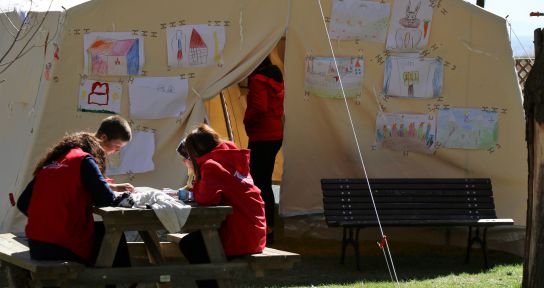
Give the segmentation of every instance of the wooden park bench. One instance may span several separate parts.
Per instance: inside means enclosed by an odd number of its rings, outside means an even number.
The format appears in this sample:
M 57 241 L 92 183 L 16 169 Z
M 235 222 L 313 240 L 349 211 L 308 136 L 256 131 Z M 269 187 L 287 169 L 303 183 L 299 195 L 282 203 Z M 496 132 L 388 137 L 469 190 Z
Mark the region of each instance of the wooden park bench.
M 513 219 L 497 219 L 492 191 L 491 180 L 478 178 L 462 179 L 450 178 L 440 179 L 436 178 L 426 179 L 369 179 L 381 226 L 468 226 L 468 235 L 465 262 L 469 261 L 471 249 L 474 243 L 481 244 L 484 260 L 484 269 L 488 268 L 486 237 L 488 227 L 503 225 L 513 225 Z M 324 212 L 327 224 L 331 227 L 343 227 L 341 263 L 344 263 L 345 251 L 348 244 L 353 246 L 355 251 L 357 269 L 360 269 L 359 258 L 359 233 L 362 228 L 379 226 L 366 179 L 321 179 L 321 185 L 323 194 Z

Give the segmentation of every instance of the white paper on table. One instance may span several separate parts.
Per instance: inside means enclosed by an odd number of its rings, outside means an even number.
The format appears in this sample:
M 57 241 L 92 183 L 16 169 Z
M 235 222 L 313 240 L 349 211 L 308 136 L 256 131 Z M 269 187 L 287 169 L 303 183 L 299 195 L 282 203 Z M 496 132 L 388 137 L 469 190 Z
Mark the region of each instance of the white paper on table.
M 393 12 L 390 21 L 386 44 L 386 50 L 411 51 L 415 51 L 420 50 L 427 46 L 430 36 L 433 13 L 433 9 L 430 0 L 395 0 L 393 6 Z
M 138 75 L 142 74 L 142 69 L 145 62 L 143 38 L 142 36 L 135 35 L 131 32 L 92 32 L 84 35 L 84 73 L 88 75 Z
M 138 119 L 157 119 L 171 117 L 177 117 L 186 110 L 186 104 L 188 93 L 188 80 L 177 77 L 144 77 L 140 78 L 135 78 L 129 85 L 130 113 L 131 118 Z
M 390 5 L 387 3 L 382 3 L 363 0 L 334 0 L 330 25 L 330 34 L 332 39 L 347 40 L 357 40 L 376 42 L 381 43 L 385 42 L 389 19 L 390 11 Z
M 120 114 L 121 110 L 122 84 L 118 82 L 110 82 L 90 80 L 84 80 L 80 85 L 78 100 L 78 110 L 85 112 L 111 113 L 116 114 Z
M 442 92 L 443 78 L 443 65 L 442 61 L 436 58 L 421 58 L 419 54 L 411 53 L 402 53 L 402 56 L 397 56 L 391 55 L 386 58 L 384 72 L 384 94 L 390 96 L 394 96 L 414 98 L 435 98 L 440 96 Z
M 196 25 L 185 25 L 166 28 L 167 51 L 168 67 L 200 67 L 223 64 L 222 54 L 225 44 L 226 38 L 224 26 L 210 26 L 207 24 L 200 24 Z
M 120 159 L 118 165 L 111 165 L 108 161 L 107 175 L 117 175 L 135 173 L 142 173 L 152 171 L 154 170 L 153 158 L 155 147 L 155 133 L 151 131 L 133 131 L 132 138 L 130 142 L 126 146 L 122 148 L 119 154 Z

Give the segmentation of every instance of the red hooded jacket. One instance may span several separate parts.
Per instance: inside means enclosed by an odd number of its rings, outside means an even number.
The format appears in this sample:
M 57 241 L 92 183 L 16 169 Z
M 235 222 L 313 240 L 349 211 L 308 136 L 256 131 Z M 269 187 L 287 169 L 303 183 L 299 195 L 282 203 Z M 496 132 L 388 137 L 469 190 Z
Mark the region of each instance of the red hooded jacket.
M 42 168 L 36 176 L 31 199 L 28 209 L 28 220 L 25 230 L 26 236 L 31 239 L 53 244 L 66 248 L 86 260 L 90 260 L 94 236 L 94 222 L 92 214 L 92 194 L 85 190 L 81 182 L 80 169 L 83 160 L 88 154 L 79 148 L 75 148 L 56 161 Z
M 226 219 L 219 231 L 226 256 L 260 253 L 264 249 L 266 240 L 266 225 L 264 207 L 264 203 L 261 197 L 259 188 L 255 186 L 249 172 L 249 159 L 250 151 L 246 149 L 238 149 L 233 142 L 223 142 L 208 153 L 196 159 L 200 170 L 201 179 L 196 181 L 193 188 L 195 200 L 199 205 L 232 205 L 233 211 Z
M 276 81 L 262 74 L 254 74 L 249 77 L 249 91 L 247 97 L 247 106 L 244 117 L 244 121 L 245 129 L 250 141 L 271 141 L 283 139 L 283 122 L 284 110 L 283 106 L 284 98 L 284 83 Z

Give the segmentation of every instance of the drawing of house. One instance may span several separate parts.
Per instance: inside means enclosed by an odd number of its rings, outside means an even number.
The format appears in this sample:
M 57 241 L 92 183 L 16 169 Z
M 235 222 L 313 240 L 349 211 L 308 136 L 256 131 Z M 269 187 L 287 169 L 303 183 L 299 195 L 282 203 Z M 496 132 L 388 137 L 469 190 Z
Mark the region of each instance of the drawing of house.
M 89 47 L 89 54 L 91 58 L 91 75 L 137 75 L 139 71 L 139 39 L 127 39 L 123 40 L 105 39 L 98 39 Z
M 206 64 L 208 60 L 207 61 L 208 55 L 208 48 L 206 44 L 199 33 L 193 28 L 190 38 L 189 48 L 190 64 L 193 65 L 197 65 Z

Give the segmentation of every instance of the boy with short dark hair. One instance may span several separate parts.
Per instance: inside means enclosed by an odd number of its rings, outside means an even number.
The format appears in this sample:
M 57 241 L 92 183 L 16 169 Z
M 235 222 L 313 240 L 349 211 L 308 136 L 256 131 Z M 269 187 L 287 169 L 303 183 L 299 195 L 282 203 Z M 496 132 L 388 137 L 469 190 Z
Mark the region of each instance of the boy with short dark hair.
M 129 123 L 123 117 L 116 115 L 103 119 L 95 135 L 99 140 L 102 147 L 108 156 L 121 150 L 131 139 L 132 135 L 131 129 Z M 131 192 L 134 190 L 134 186 L 129 183 L 121 183 L 119 184 L 109 183 L 110 187 L 114 191 L 120 192 L 127 191 Z

